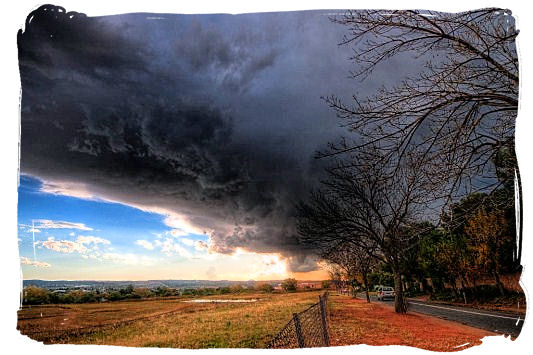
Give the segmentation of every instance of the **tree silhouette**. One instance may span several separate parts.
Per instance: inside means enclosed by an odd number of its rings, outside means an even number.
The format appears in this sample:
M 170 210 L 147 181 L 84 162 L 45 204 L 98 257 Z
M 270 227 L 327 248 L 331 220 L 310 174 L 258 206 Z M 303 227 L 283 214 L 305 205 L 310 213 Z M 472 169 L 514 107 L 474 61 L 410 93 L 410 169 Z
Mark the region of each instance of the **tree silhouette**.
M 355 94 L 350 102 L 333 95 L 324 98 L 350 132 L 352 139 L 329 145 L 329 149 L 320 153 L 319 157 L 330 157 L 351 152 L 357 154 L 358 149 L 369 144 L 378 144 L 399 162 L 413 146 L 428 157 L 434 179 L 441 184 L 433 192 L 442 202 L 449 203 L 473 191 L 489 192 L 511 182 L 517 177 L 519 192 L 521 188 L 514 146 L 515 121 L 518 105 L 518 59 L 514 41 L 518 33 L 509 10 L 490 8 L 460 13 L 443 13 L 428 11 L 349 11 L 343 16 L 334 17 L 331 21 L 346 27 L 348 31 L 340 44 L 354 49 L 352 59 L 355 69 L 350 73 L 354 79 L 365 80 L 383 64 L 398 55 L 424 64 L 419 74 L 405 79 L 399 84 L 382 88 L 373 94 L 363 98 Z

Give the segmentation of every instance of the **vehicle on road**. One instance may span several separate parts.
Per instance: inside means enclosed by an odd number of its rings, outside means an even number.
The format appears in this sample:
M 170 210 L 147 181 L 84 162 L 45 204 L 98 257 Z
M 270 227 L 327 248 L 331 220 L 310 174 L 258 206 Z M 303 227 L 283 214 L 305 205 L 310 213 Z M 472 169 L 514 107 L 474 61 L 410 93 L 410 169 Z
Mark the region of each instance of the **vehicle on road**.
M 377 291 L 377 299 L 381 301 L 387 299 L 394 299 L 395 296 L 395 292 L 393 287 L 385 286 L 381 286 Z

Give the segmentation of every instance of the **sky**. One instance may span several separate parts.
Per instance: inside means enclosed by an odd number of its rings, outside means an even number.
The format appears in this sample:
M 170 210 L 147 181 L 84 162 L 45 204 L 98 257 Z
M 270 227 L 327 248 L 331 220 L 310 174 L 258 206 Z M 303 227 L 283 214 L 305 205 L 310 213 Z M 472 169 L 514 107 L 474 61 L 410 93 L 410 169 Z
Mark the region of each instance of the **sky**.
M 317 152 L 346 133 L 321 96 L 335 95 L 344 98 L 376 91 L 381 85 L 393 83 L 421 68 L 416 62 L 399 56 L 381 67 L 364 85 L 348 76 L 354 67 L 349 46 L 339 46 L 346 29 L 330 21 L 331 11 L 316 11 L 231 15 L 131 14 L 93 17 L 71 12 L 84 10 L 49 7 L 30 14 L 17 40 L 22 90 L 21 111 L 20 176 L 18 195 L 18 235 L 23 277 L 45 279 L 143 280 L 148 279 L 279 279 L 292 276 L 302 279 L 327 279 L 313 252 L 298 245 L 293 207 L 319 182 L 325 162 L 314 158 Z
M 92 15 L 161 9 L 168 12 L 185 11 L 194 13 L 211 12 L 239 12 L 321 8 L 325 6 L 323 1 L 269 2 L 249 2 L 231 1 L 206 3 L 205 1 L 181 2 L 178 7 L 175 2 L 166 2 L 162 1 L 150 2 L 133 0 L 123 3 L 104 1 L 95 1 L 81 5 L 71 0 L 63 0 L 60 4 L 67 4 L 67 10 L 86 11 Z M 3 197 L 6 209 L 2 215 L 4 224 L 11 226 L 8 239 L 13 242 L 2 249 L 7 272 L 5 276 L 6 282 L 14 292 L 4 292 L 2 306 L 9 312 L 18 307 L 20 301 L 18 292 L 20 288 L 17 268 L 11 267 L 17 264 L 15 259 L 16 249 L 14 233 L 16 228 L 15 211 L 16 195 L 15 174 L 17 163 L 18 120 L 6 120 L 3 132 L 4 163 L 11 167 L 12 174 L 7 173 L 3 175 Z M 20 85 L 16 59 L 16 46 L 13 36 L 24 21 L 24 16 L 35 6 L 35 2 L 19 1 L 10 5 L 10 15 L 5 18 L 6 29 L 11 29 L 2 32 L 8 45 L 5 60 L 3 78 L 6 83 L 3 98 L 10 98 L 6 100 L 17 105 L 3 105 L 7 117 L 18 117 L 19 90 L 12 90 Z M 531 121 L 527 119 L 531 110 L 529 104 L 530 100 L 520 100 L 520 113 L 517 119 L 517 142 L 518 152 L 524 184 L 531 180 L 530 160 L 526 158 L 532 141 L 529 136 Z M 518 19 L 521 34 L 518 38 L 521 62 L 531 59 L 530 46 L 524 45 L 527 41 L 527 34 L 531 32 L 532 21 L 528 21 L 531 13 L 525 2 L 512 0 L 506 2 Z M 526 335 L 515 341 L 502 337 L 487 337 L 483 345 L 469 349 L 474 353 L 486 353 L 488 348 L 493 353 L 513 347 L 518 351 L 530 344 Z M 468 2 L 454 0 L 431 4 L 432 9 L 444 11 L 463 11 L 486 6 L 486 2 L 475 0 Z M 13 332 L 13 336 L 5 337 L 16 346 L 27 348 L 36 345 L 24 337 L 20 337 L 11 322 L 5 322 L 3 333 Z M 65 350 L 39 346 L 39 352 L 67 353 L 71 350 L 89 353 L 94 349 L 87 347 L 76 347 L 65 345 Z M 521 83 L 520 92 L 522 97 L 527 97 L 533 79 L 528 81 L 531 71 L 521 71 Z M 405 347 L 392 346 L 386 349 L 368 346 L 365 351 L 378 354 L 387 351 L 394 353 L 409 353 Z M 423 8 L 428 6 L 426 1 L 409 0 L 402 3 L 403 8 Z M 378 0 L 370 5 L 375 8 L 395 8 L 398 3 L 384 0 Z M 353 2 L 336 1 L 327 3 L 332 7 L 339 8 L 347 6 L 354 6 Z M 530 189 L 524 188 L 525 213 L 529 212 Z M 531 273 L 526 266 L 522 278 L 523 285 L 529 285 Z M 528 246 L 529 238 L 524 239 L 524 256 L 527 256 L 525 264 L 531 259 Z M 114 354 L 131 352 L 129 348 L 110 347 Z M 524 232 L 530 230 L 530 219 L 524 218 Z M 29 258 L 33 251 L 25 252 L 20 248 L 20 254 Z M 35 269 L 22 266 L 26 278 L 29 271 Z M 361 8 L 369 4 L 355 4 Z M 523 333 L 530 329 L 525 325 Z M 143 349 L 143 352 L 150 352 L 150 349 Z M 345 348 L 337 348 L 341 353 Z M 335 347 L 330 350 L 335 353 Z

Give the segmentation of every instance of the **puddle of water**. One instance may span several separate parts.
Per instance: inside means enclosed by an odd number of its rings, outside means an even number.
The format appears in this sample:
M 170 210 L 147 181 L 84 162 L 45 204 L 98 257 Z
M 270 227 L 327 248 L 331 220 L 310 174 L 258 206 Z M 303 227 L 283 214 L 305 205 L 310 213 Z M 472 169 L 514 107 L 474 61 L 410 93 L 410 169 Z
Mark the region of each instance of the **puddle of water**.
M 258 301 L 260 299 L 194 299 L 192 300 L 183 301 L 183 302 L 190 303 L 249 303 Z

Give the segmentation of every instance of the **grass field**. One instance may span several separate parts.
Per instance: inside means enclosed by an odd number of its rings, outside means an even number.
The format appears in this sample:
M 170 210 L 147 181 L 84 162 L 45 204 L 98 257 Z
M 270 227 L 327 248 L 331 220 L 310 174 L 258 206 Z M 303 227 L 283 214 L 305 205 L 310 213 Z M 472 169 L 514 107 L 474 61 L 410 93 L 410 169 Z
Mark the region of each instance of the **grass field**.
M 266 293 L 197 297 L 216 299 L 249 299 L 258 298 L 258 302 L 244 303 L 187 303 L 185 298 L 115 302 L 96 304 L 56 305 L 34 306 L 20 310 L 18 326 L 22 334 L 27 334 L 30 338 L 49 343 L 94 344 L 147 347 L 208 348 L 216 347 L 263 348 L 291 318 L 293 312 L 300 312 L 318 301 L 319 291 L 308 292 L 273 294 Z M 331 345 L 369 344 L 374 345 L 408 345 L 436 351 L 455 351 L 480 343 L 480 339 L 492 333 L 418 314 L 399 315 L 394 313 L 391 307 L 339 295 L 332 293 L 329 304 Z
M 298 312 L 317 302 L 320 291 L 282 294 L 265 294 L 267 293 L 198 297 L 216 299 L 224 298 L 233 299 L 245 299 L 258 298 L 258 302 L 248 303 L 186 303 L 184 298 L 90 304 L 34 306 L 20 310 L 18 327 L 22 334 L 26 334 L 31 338 L 48 343 L 99 344 L 150 347 L 208 348 L 215 347 L 241 347 L 262 348 L 291 318 L 293 312 Z

